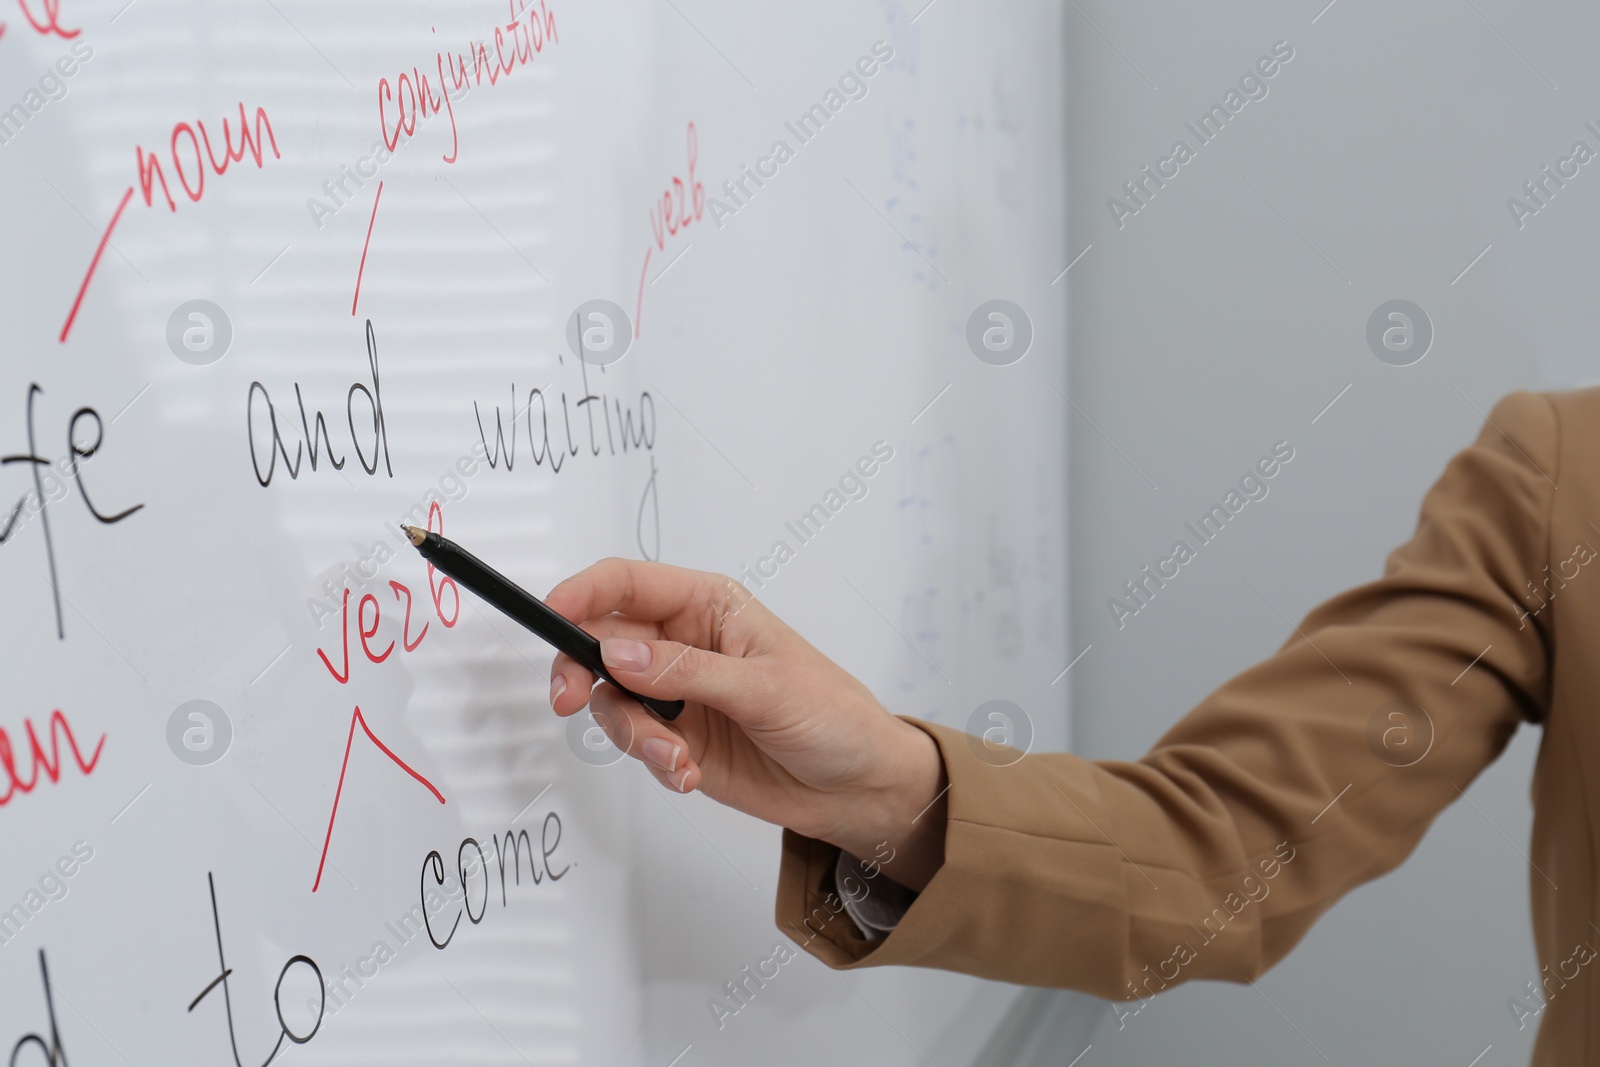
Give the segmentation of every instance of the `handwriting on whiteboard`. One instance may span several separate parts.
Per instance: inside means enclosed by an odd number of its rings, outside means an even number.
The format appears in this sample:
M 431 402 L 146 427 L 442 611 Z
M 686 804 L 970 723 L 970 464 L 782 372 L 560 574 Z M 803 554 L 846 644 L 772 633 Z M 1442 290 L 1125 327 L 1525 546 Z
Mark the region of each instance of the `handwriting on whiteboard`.
M 263 135 L 271 146 L 274 158 L 281 158 L 266 109 L 258 106 L 252 119 L 242 101 L 239 105 L 239 137 L 235 144 L 226 115 L 221 121 L 222 159 L 217 158 L 208 129 L 202 120 L 192 125 L 184 120 L 173 125 L 168 146 L 168 157 L 182 190 L 191 202 L 199 202 L 204 196 L 207 166 L 218 177 L 223 176 L 232 163 L 242 161 L 248 152 L 258 170 L 264 167 Z M 158 152 L 148 152 L 141 146 L 135 146 L 139 188 L 146 206 L 154 206 L 155 187 L 159 182 L 161 193 L 172 213 L 178 210 L 161 163 L 163 156 Z M 193 182 L 190 172 L 185 166 L 185 151 L 179 142 L 186 135 L 188 140 L 187 153 L 193 157 Z M 204 157 L 200 146 L 204 142 Z
M 317 989 L 323 986 L 323 974 L 314 959 L 302 954 L 290 956 L 281 969 L 273 989 L 273 1001 L 280 1032 L 270 1051 L 261 1064 L 265 1067 L 276 1059 L 285 1038 L 295 1044 L 306 1044 L 317 1034 L 323 1019 L 323 1005 L 319 1004 L 309 1028 L 303 1034 L 292 1028 L 286 1018 L 282 996 L 285 978 L 296 965 L 307 966 L 315 976 Z M 213 920 L 212 925 L 217 945 L 219 974 L 189 1003 L 188 1010 L 191 1014 L 219 985 L 222 989 L 227 1029 L 235 1063 L 241 1064 L 234 1014 L 234 1001 L 228 981 L 235 971 L 226 964 L 214 877 L 208 871 L 208 882 Z M 67 1062 L 63 1056 L 59 1062 L 64 1067 Z M 48 1062 L 54 1067 L 57 1061 L 53 1059 Z
M 366 736 L 386 757 L 425 787 L 442 805 L 446 803 L 445 797 L 430 781 L 414 769 L 380 740 L 367 723 L 358 705 L 353 712 L 325 838 L 312 891 L 314 893 L 318 890 L 327 859 L 357 725 L 361 727 Z
M 530 65 L 547 43 L 559 43 L 553 14 L 541 0 L 536 11 L 530 2 L 519 5 L 516 0 L 509 0 L 510 20 L 493 28 L 494 58 L 490 58 L 488 44 L 482 40 L 470 43 L 466 55 L 441 50 L 434 54 L 437 88 L 419 65 L 399 74 L 392 84 L 387 76 L 379 78 L 377 89 L 379 121 L 385 147 L 392 152 L 403 138 L 413 136 L 420 122 L 436 114 L 448 114 L 453 142 L 442 161 L 454 164 L 459 156 L 459 133 L 451 91 L 482 85 L 486 76 L 491 86 L 520 67 Z
M 468 836 L 459 843 L 456 860 L 455 887 L 443 893 L 450 899 L 461 898 L 461 904 L 442 942 L 424 910 L 426 929 L 433 945 L 442 951 L 453 941 L 463 912 L 473 926 L 481 923 L 488 911 L 490 882 L 487 857 L 480 842 Z M 538 853 L 541 863 L 536 865 L 534 848 L 526 830 L 505 832 L 503 846 L 500 837 L 490 837 L 498 868 L 503 908 L 508 907 L 506 853 L 510 853 L 510 868 L 516 885 L 520 886 L 520 862 L 523 846 L 528 849 L 527 865 L 534 886 L 558 881 L 571 869 L 571 863 L 556 871 L 551 868 L 551 858 L 561 839 L 562 824 L 558 813 L 549 811 L 543 822 Z M 424 908 L 437 912 L 436 900 L 450 880 L 441 854 L 436 850 L 428 853 L 423 862 L 419 890 Z M 482 872 L 482 894 L 476 894 L 472 887 L 474 876 Z M 475 894 L 481 898 L 475 914 L 472 905 Z
M 689 122 L 686 135 L 687 157 L 687 177 L 672 176 L 659 199 L 653 202 L 649 213 L 654 246 L 647 246 L 641 271 L 634 320 L 634 336 L 639 337 L 644 293 L 652 252 L 665 252 L 669 237 L 674 237 L 705 216 L 706 196 L 703 183 L 696 176 L 698 153 L 698 138 L 695 123 Z
M 54 1067 L 58 1064 L 66 1067 L 67 1061 L 54 1006 L 54 999 L 45 950 L 39 949 L 39 959 L 41 984 L 48 1022 L 49 1043 L 39 1031 L 27 1034 L 16 1040 L 8 1063 L 15 1064 L 23 1049 L 34 1045 L 44 1057 L 48 1067 Z
M 41 772 L 53 785 L 60 781 L 63 761 L 60 745 L 63 737 L 80 772 L 85 776 L 91 775 L 98 763 L 107 735 L 101 735 L 88 759 L 84 757 L 67 718 L 60 709 L 51 713 L 48 736 L 50 753 L 46 755 L 32 719 L 25 720 L 25 728 L 32 767 L 25 778 L 17 769 L 17 755 L 5 730 L 0 728 L 0 772 L 4 773 L 6 789 L 0 796 L 0 807 L 10 803 L 16 796 L 30 794 L 40 784 Z
M 383 663 L 395 652 L 396 643 L 393 639 L 380 651 L 375 651 L 370 639 L 378 635 L 381 623 L 381 604 L 375 595 L 368 593 L 359 598 L 356 619 L 361 647 L 367 659 L 375 664 Z M 458 622 L 461 604 L 459 589 L 453 579 L 441 576 L 430 562 L 427 566 L 430 593 L 437 618 L 448 629 Z M 413 595 L 409 587 L 395 579 L 388 583 L 396 600 L 402 603 L 404 615 L 398 640 L 405 653 L 413 652 L 426 637 L 429 623 L 423 622 L 412 638 Z M 327 653 L 319 647 L 316 653 L 338 684 L 348 684 L 351 674 L 349 604 L 352 590 L 347 586 L 343 591 L 341 611 L 342 670 L 335 667 Z M 435 503 L 430 506 L 426 527 L 430 532 L 443 533 L 442 509 Z M 448 615 L 442 610 L 446 591 L 451 595 L 452 611 Z M 372 607 L 370 627 L 367 620 L 367 607 Z
M 377 187 L 357 273 L 351 312 L 352 317 L 356 316 L 358 306 L 361 282 L 370 246 L 373 229 L 375 225 L 378 207 L 380 202 L 384 183 L 380 181 Z
M 36 382 L 29 386 L 26 407 L 27 452 L 0 456 L 0 467 L 15 463 L 27 463 L 31 469 L 34 489 L 23 496 L 0 524 L 0 544 L 6 543 L 20 531 L 22 523 L 35 515 L 39 516 L 44 542 L 49 579 L 53 590 L 58 638 L 64 640 L 64 622 L 52 534 L 49 526 L 48 505 L 66 495 L 66 484 L 74 484 L 91 515 L 102 524 L 116 524 L 140 510 L 144 504 L 137 504 L 112 514 L 101 513 L 92 501 L 82 475 L 81 462 L 94 456 L 103 445 L 105 433 L 104 424 L 97 410 L 90 406 L 79 407 L 67 421 L 66 452 L 54 462 L 40 452 L 35 440 L 34 401 L 44 391 Z M 81 444 L 77 433 L 80 420 L 92 420 L 95 430 L 93 444 Z
M 199 202 L 205 194 L 207 168 L 217 177 L 224 175 L 232 163 L 242 161 L 248 154 L 258 170 L 264 167 L 264 146 L 269 144 L 274 158 L 282 158 L 265 107 L 257 107 L 252 118 L 242 101 L 239 106 L 238 139 L 236 144 L 227 117 L 222 118 L 220 138 L 222 158 L 217 157 L 211 134 L 203 120 L 178 122 L 171 129 L 166 156 L 185 196 L 192 202 Z M 157 185 L 171 212 L 177 212 L 177 202 L 173 195 L 163 166 L 161 153 L 136 146 L 135 153 L 137 186 L 147 207 L 154 207 Z M 135 190 L 131 183 L 122 196 L 90 262 L 58 338 L 62 343 L 66 341 L 103 254 Z M 185 153 L 193 157 L 190 168 L 186 168 Z M 187 137 L 187 150 L 181 143 Z
M 654 399 L 648 391 L 641 391 L 636 405 L 625 407 L 622 401 L 591 389 L 587 361 L 577 360 L 582 394 L 569 408 L 568 395 L 564 389 L 559 394 L 559 414 L 551 409 L 556 399 L 549 395 L 549 386 L 531 388 L 523 401 L 514 383 L 510 387 L 508 409 L 494 405 L 495 443 L 489 443 L 482 410 L 475 400 L 473 405 L 484 458 L 490 468 L 513 471 L 524 423 L 534 465 L 548 464 L 552 472 L 559 473 L 569 458 L 586 451 L 592 456 L 613 455 L 630 451 L 653 450 L 656 434 L 656 415 Z M 587 449 L 573 436 L 574 408 L 578 411 L 587 430 Z M 566 368 L 565 358 L 558 355 L 558 362 Z M 552 442 L 552 429 L 560 436 Z
M 253 470 L 258 484 L 264 488 L 272 482 L 280 455 L 291 481 L 300 478 L 303 458 L 314 473 L 324 461 L 335 470 L 342 470 L 349 456 L 336 455 L 324 413 L 316 408 L 309 417 L 299 383 L 292 384 L 298 410 L 300 435 L 293 457 L 288 454 L 285 433 L 268 389 L 261 381 L 252 381 L 248 389 L 246 426 Z M 373 326 L 369 318 L 365 331 L 371 386 L 359 380 L 349 386 L 346 396 L 346 421 L 352 449 L 362 468 L 370 475 L 377 473 L 380 456 L 387 476 L 393 477 L 382 398 L 376 341 Z M 361 430 L 357 429 L 355 417 L 357 407 L 363 407 Z M 369 437 L 371 457 L 362 444 L 362 437 Z M 285 420 L 290 438 L 294 433 L 293 421 Z M 268 460 L 263 471 L 262 458 Z
M 40 35 L 53 35 L 65 39 L 75 38 L 81 33 L 81 29 L 64 27 L 61 23 L 60 0 L 41 0 L 42 16 L 34 14 L 30 0 L 18 0 L 18 5 L 31 28 Z M 7 24 L 0 19 L 0 37 L 4 36 Z

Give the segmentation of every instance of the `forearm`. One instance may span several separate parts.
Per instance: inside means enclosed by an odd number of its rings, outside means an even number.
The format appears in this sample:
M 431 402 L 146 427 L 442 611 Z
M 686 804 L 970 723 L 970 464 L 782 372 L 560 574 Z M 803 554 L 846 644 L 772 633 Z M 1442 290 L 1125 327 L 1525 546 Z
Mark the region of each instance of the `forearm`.
M 1088 761 L 1068 753 L 1034 753 L 999 767 L 974 752 L 967 734 L 930 724 L 949 785 L 937 813 L 943 843 L 930 880 L 923 814 L 906 840 L 906 873 L 888 865 L 889 876 L 920 892 L 887 939 L 869 941 L 830 921 L 833 855 L 821 843 L 787 839 L 779 890 L 779 926 L 804 925 L 806 949 L 833 966 L 911 964 L 948 968 L 999 980 L 1076 988 L 1107 997 L 1145 996 L 1182 979 L 1251 980 L 1291 949 L 1317 917 L 1349 889 L 1394 867 L 1413 849 L 1429 823 L 1500 752 L 1523 716 L 1541 716 L 1548 697 L 1549 646 L 1542 621 L 1516 618 L 1520 585 L 1548 565 L 1547 524 L 1557 465 L 1555 428 L 1546 402 L 1524 395 L 1501 402 L 1475 446 L 1456 457 L 1424 503 L 1415 538 L 1391 555 L 1382 578 L 1336 597 L 1312 612 L 1274 656 L 1219 687 L 1138 762 Z M 885 781 L 901 781 L 901 799 L 876 806 L 875 833 L 939 789 L 913 746 L 903 744 Z M 851 851 L 877 842 L 824 837 Z

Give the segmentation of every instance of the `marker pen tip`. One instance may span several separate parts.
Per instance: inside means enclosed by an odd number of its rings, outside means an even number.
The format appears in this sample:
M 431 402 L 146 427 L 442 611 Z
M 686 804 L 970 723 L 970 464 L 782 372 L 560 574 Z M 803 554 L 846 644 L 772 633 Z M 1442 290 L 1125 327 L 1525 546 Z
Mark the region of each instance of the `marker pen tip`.
M 424 542 L 426 538 L 426 531 L 413 526 L 402 524 L 401 528 L 405 533 L 407 537 L 414 547 L 420 547 Z

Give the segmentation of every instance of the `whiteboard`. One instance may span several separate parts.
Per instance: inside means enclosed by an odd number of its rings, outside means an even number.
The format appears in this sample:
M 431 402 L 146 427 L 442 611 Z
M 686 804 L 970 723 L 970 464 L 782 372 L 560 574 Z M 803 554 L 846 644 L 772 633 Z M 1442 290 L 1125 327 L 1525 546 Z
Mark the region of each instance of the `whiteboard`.
M 25 1063 L 531 1063 L 970 1062 L 1014 999 L 1014 990 L 956 975 L 905 970 L 835 974 L 802 954 L 747 1001 L 727 1001 L 726 983 L 774 951 L 778 831 L 696 796 L 676 797 L 548 711 L 549 648 L 431 575 L 398 535 L 403 520 L 440 527 L 537 593 L 603 555 L 644 557 L 733 574 L 898 712 L 967 727 L 990 700 L 1010 700 L 1035 748 L 1066 746 L 1066 433 L 1064 149 L 1060 12 L 1050 5 L 599 3 L 350 4 L 26 0 L 0 9 L 0 175 L 9 205 L 0 309 L 10 355 L 0 366 L 0 628 L 6 647 L 1 751 L 0 1046 Z M 981 339 L 1026 325 L 1026 354 Z M 848 476 L 876 448 L 889 454 L 869 479 Z M 1026 319 L 973 316 L 999 299 Z

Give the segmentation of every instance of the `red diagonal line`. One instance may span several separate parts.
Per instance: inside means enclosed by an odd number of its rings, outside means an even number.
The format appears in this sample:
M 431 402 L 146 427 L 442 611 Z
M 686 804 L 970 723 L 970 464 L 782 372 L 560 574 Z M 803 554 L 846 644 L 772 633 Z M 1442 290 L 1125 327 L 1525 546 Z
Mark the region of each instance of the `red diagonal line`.
M 326 862 L 356 728 L 358 723 L 371 742 L 392 761 L 429 790 L 442 805 L 446 803 L 445 797 L 423 776 L 410 766 L 383 743 L 370 729 L 360 709 L 357 705 L 351 718 L 350 728 L 329 823 L 313 888 L 313 893 L 318 890 Z
M 362 277 L 378 206 L 384 182 L 380 181 L 378 185 L 368 229 L 364 243 L 352 304 L 352 317 L 356 314 Z
M 636 339 L 639 335 L 640 325 L 642 318 L 642 304 L 647 273 L 652 250 L 647 247 L 644 261 L 641 272 L 634 325 Z M 580 322 L 579 327 L 581 337 L 582 326 Z
M 61 344 L 65 342 L 105 248 L 109 243 L 111 234 L 135 191 L 130 184 L 101 237 L 101 240 L 84 277 L 58 339 Z

